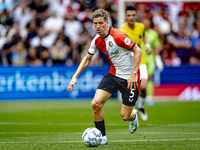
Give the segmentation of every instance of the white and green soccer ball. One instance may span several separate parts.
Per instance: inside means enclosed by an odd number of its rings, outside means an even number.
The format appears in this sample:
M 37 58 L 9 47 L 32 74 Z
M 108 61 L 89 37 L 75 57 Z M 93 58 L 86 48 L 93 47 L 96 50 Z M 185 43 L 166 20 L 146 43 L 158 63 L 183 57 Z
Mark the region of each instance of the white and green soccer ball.
M 99 145 L 101 143 L 102 139 L 102 135 L 101 131 L 96 128 L 90 127 L 92 128 L 88 128 L 83 132 L 82 137 L 82 139 L 85 145 L 89 146 L 90 147 L 95 147 Z

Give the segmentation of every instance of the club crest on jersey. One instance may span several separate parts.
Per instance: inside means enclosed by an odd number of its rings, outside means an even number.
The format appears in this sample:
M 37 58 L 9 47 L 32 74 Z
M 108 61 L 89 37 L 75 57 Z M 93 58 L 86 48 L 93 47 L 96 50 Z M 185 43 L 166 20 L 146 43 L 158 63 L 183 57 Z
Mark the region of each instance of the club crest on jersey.
M 113 45 L 113 44 L 110 40 L 109 42 L 109 46 L 112 47 Z
M 127 36 L 124 41 L 126 45 L 128 45 L 132 42 L 131 41 Z

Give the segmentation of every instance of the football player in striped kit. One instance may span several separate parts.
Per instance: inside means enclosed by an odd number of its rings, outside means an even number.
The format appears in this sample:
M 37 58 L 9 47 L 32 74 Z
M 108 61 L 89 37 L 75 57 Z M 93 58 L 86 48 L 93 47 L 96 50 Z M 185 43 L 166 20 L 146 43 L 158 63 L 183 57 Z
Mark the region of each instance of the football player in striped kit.
M 74 92 L 73 86 L 77 81 L 78 77 L 81 73 L 90 63 L 93 56 L 97 50 L 102 51 L 107 57 L 111 65 L 109 72 L 104 77 L 97 88 L 95 95 L 91 103 L 93 110 L 94 122 L 96 127 L 102 132 L 103 138 L 101 145 L 107 145 L 108 141 L 106 136 L 103 107 L 106 101 L 114 94 L 118 91 L 122 92 L 122 97 L 121 116 L 124 121 L 129 121 L 129 130 L 132 134 L 136 131 L 138 123 L 138 112 L 134 107 L 138 97 L 139 93 L 139 78 L 138 80 L 139 72 L 139 66 L 141 59 L 142 54 L 142 50 L 138 47 L 136 43 L 129 38 L 125 33 L 119 30 L 109 26 L 108 15 L 107 11 L 101 9 L 97 9 L 93 14 L 93 23 L 97 34 L 92 41 L 87 55 L 84 57 L 75 73 L 72 78 L 69 84 L 67 91 Z M 130 54 L 133 52 L 134 56 Z

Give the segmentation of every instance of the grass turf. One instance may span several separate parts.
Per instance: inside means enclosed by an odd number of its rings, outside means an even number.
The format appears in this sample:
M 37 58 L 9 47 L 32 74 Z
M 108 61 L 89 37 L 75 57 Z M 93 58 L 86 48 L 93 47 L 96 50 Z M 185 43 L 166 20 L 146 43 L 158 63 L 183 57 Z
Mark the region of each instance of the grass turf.
M 87 147 L 83 144 L 81 137 L 84 130 L 89 127 L 94 127 L 92 109 L 89 101 L 54 101 L 20 102 L 0 102 L 0 149 L 24 150 L 28 149 L 36 150 L 49 149 L 62 150 L 75 149 L 79 150 L 88 149 L 107 149 L 111 150 L 134 149 L 189 149 L 193 150 L 200 149 L 200 119 L 199 115 L 200 101 L 177 102 L 155 102 L 155 106 L 145 106 L 146 111 L 148 112 L 149 118 L 147 122 L 142 122 L 139 117 L 140 126 L 134 134 L 130 134 L 128 131 L 128 122 L 124 122 L 121 118 L 120 114 L 121 102 L 112 99 L 107 102 L 104 107 L 107 136 L 109 142 L 109 146 L 99 146 L 95 148 Z

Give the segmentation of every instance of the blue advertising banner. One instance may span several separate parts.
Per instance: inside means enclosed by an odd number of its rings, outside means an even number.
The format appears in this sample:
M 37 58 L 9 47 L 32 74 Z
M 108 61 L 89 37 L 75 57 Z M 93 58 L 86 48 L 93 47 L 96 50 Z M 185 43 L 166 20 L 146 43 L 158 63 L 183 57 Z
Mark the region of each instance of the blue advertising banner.
M 95 67 L 89 67 L 81 74 L 77 80 L 77 82 L 74 86 L 74 93 L 67 92 L 67 88 L 70 81 L 78 66 L 67 67 L 65 66 L 53 66 L 51 67 L 0 67 L 0 100 L 7 100 L 40 99 L 69 99 L 92 98 L 94 95 L 97 87 L 99 83 L 103 77 L 109 70 L 109 66 Z
M 77 82 L 74 86 L 74 93 L 67 92 L 67 88 L 70 81 L 78 66 L 66 67 L 67 66 L 37 67 L 6 67 L 0 66 L 0 101 L 5 100 L 25 100 L 56 99 L 92 99 L 95 93 L 97 87 L 99 83 L 105 74 L 108 73 L 110 67 L 111 66 L 107 65 L 96 67 L 88 66 L 84 72 L 78 77 Z M 180 85 L 200 85 L 200 66 L 183 65 L 180 67 L 165 67 L 162 72 L 155 71 L 154 76 L 154 83 L 157 88 L 155 89 L 154 93 L 156 93 L 156 90 L 161 89 L 165 85 L 171 85 L 172 87 L 176 86 L 180 87 Z M 157 94 L 161 94 L 159 91 Z

